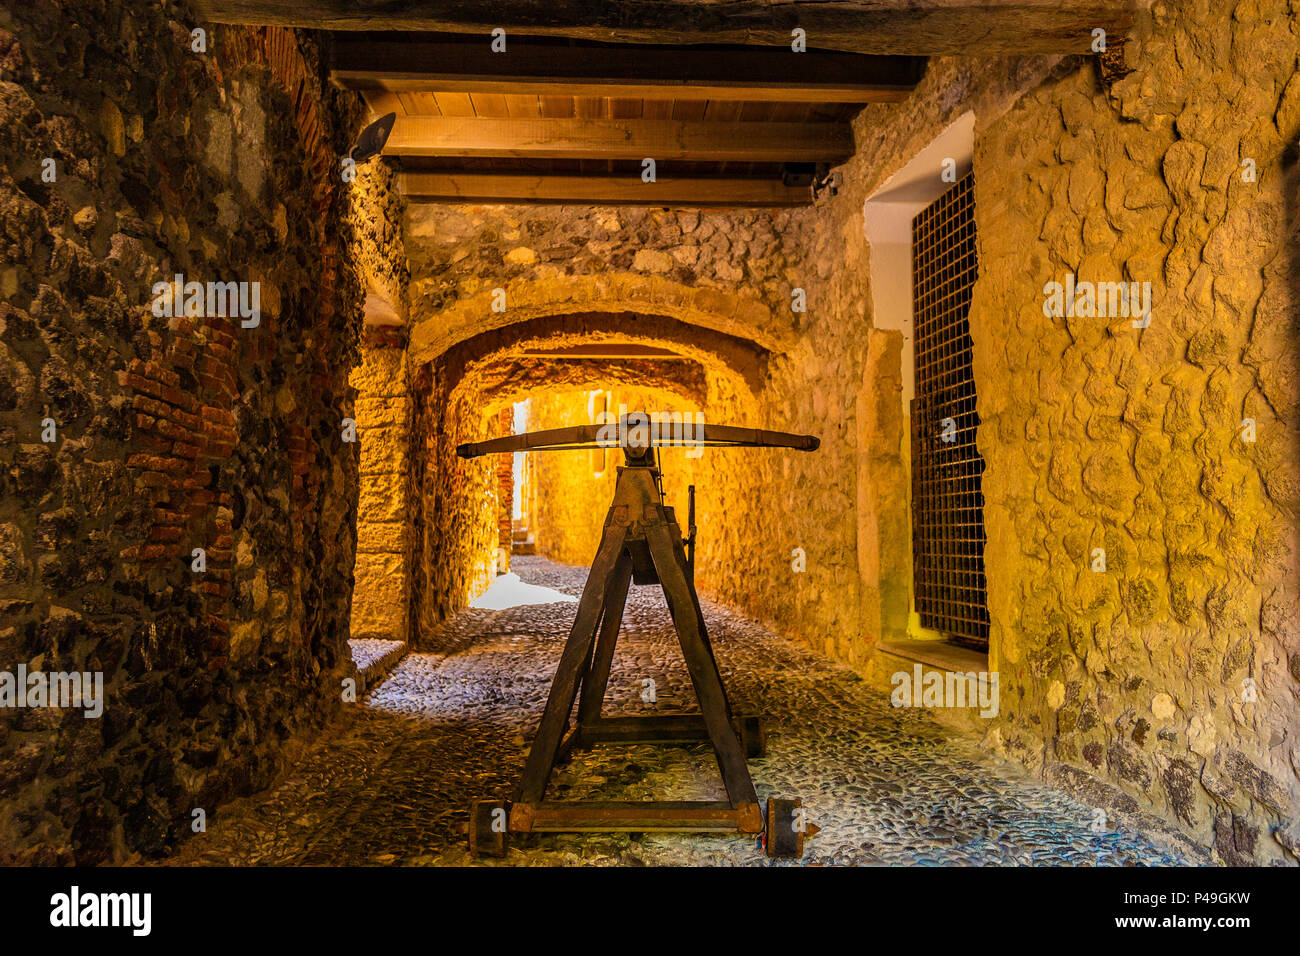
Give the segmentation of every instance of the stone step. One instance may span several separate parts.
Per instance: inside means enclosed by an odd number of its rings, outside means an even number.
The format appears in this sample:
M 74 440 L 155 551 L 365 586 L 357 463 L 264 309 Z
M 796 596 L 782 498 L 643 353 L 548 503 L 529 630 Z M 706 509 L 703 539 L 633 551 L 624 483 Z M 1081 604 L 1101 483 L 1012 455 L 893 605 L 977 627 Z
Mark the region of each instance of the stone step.
M 408 653 L 408 644 L 404 641 L 373 638 L 358 638 L 348 640 L 353 660 L 358 670 L 358 688 L 359 696 L 382 681 L 388 673 Z

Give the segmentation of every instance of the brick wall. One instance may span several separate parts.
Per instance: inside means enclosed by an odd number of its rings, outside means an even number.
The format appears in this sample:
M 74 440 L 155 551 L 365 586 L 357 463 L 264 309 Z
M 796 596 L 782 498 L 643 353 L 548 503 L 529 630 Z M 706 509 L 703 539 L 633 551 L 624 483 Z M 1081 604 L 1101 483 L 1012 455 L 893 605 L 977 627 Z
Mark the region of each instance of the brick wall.
M 498 544 L 504 555 L 504 566 L 498 566 L 499 571 L 508 571 L 513 542 L 513 496 L 514 486 L 512 454 L 503 454 L 496 457 L 497 488 Z M 513 435 L 513 407 L 505 406 L 498 414 L 498 435 Z
M 149 357 L 132 359 L 125 370 L 118 372 L 118 382 L 131 392 L 133 446 L 138 449 L 127 457 L 126 466 L 135 471 L 134 492 L 147 506 L 145 540 L 122 549 L 121 557 L 144 568 L 193 563 L 193 549 L 203 549 L 206 571 L 191 580 L 201 594 L 209 637 L 205 648 L 209 670 L 225 666 L 229 652 L 229 624 L 233 548 L 231 494 L 214 490 L 213 466 L 229 458 L 239 440 L 230 408 L 237 389 L 236 357 L 241 345 L 232 322 L 217 317 L 196 322 L 186 318 L 173 318 L 167 323 L 168 338 L 158 331 L 148 330 Z M 186 382 L 199 385 L 198 393 L 182 389 L 182 373 L 188 373 Z

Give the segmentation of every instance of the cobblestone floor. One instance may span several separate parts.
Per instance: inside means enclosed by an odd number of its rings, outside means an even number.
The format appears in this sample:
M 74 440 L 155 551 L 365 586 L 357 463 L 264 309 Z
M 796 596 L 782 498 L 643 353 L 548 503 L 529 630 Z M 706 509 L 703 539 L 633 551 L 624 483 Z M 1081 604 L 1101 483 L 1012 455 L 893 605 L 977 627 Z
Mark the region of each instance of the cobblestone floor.
M 735 836 L 599 834 L 514 837 L 507 858 L 479 865 L 625 864 L 830 865 L 842 864 L 975 865 L 985 864 L 1118 865 L 1193 863 L 1156 836 L 1122 825 L 1094 833 L 1091 808 L 980 752 L 973 742 L 938 725 L 925 712 L 896 709 L 849 670 L 816 658 L 723 607 L 703 602 L 717 657 L 736 711 L 765 714 L 768 756 L 750 763 L 760 799 L 800 796 L 809 820 L 822 826 L 800 861 L 769 861 L 756 850 L 755 839 Z M 443 653 L 411 653 L 360 703 L 350 726 L 313 744 L 275 788 L 225 807 L 169 862 L 183 864 L 470 864 L 463 829 L 472 799 L 509 796 L 524 759 L 586 572 L 531 557 L 515 558 L 522 600 L 546 602 L 507 607 L 509 596 L 466 611 L 446 624 L 438 636 Z M 709 748 L 599 748 L 577 756 L 553 777 L 551 795 L 558 798 L 647 799 L 719 799 L 724 797 Z M 606 713 L 669 713 L 693 709 L 693 698 L 660 591 L 633 587 L 606 701 Z M 656 681 L 657 703 L 641 702 L 644 678 Z

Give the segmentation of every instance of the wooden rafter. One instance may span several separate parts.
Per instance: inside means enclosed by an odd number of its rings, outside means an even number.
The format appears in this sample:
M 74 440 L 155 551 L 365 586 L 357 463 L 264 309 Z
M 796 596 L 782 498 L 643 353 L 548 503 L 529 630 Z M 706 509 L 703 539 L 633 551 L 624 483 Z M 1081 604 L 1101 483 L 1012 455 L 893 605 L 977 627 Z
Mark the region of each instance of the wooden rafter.
M 192 0 L 199 21 L 304 27 L 349 31 L 399 30 L 481 34 L 485 37 L 498 26 L 510 33 L 567 36 L 591 40 L 650 43 L 737 43 L 789 47 L 793 28 L 804 29 L 809 47 L 878 54 L 961 55 L 1020 55 L 1036 53 L 1089 53 L 1094 29 L 1105 29 L 1110 37 L 1122 37 L 1133 23 L 1135 0 L 1077 0 L 1068 4 L 1053 0 L 806 0 L 797 4 L 760 0 L 707 3 L 696 0 L 548 0 L 543 4 L 532 0 Z
M 482 37 L 465 38 L 413 39 L 387 34 L 339 35 L 330 47 L 331 76 L 336 83 L 351 89 L 397 92 L 436 92 L 779 102 L 836 103 L 895 102 L 905 97 L 920 79 L 925 61 L 923 57 L 862 55 L 820 50 L 798 54 L 785 47 L 682 47 L 570 42 L 524 37 L 512 41 L 507 54 L 494 53 Z
M 543 357 L 559 360 L 603 360 L 622 359 L 626 360 L 687 361 L 688 357 L 667 349 L 630 342 L 612 342 L 610 343 L 589 343 L 571 346 L 525 349 L 522 354 L 530 358 Z
M 384 154 L 401 156 L 525 158 L 666 160 L 776 162 L 839 162 L 849 157 L 854 149 L 850 126 L 842 123 L 759 123 L 652 120 L 558 119 L 461 117 L 399 115 Z
M 401 190 L 413 201 L 548 204 L 598 204 L 693 206 L 788 206 L 808 204 L 813 200 L 810 187 L 785 186 L 780 180 L 749 178 L 661 178 L 651 183 L 644 182 L 637 176 L 582 176 L 468 172 L 407 172 L 400 177 Z

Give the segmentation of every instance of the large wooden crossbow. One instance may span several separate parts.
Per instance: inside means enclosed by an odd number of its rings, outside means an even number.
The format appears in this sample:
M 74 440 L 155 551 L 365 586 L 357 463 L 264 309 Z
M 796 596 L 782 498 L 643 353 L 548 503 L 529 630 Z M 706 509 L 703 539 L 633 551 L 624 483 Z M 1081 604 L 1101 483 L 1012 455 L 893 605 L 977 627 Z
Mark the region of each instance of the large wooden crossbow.
M 727 447 L 780 447 L 812 452 L 820 446 L 817 437 L 741 427 L 657 419 L 639 411 L 610 422 L 530 432 L 460 445 L 456 452 L 463 458 L 502 453 L 620 447 L 625 455 L 602 534 L 520 783 L 511 802 L 480 800 L 471 807 L 469 846 L 475 855 L 505 855 L 506 832 L 613 831 L 687 831 L 761 833 L 768 856 L 801 856 L 805 839 L 818 829 L 805 821 L 799 799 L 769 798 L 763 814 L 745 759 L 763 757 L 766 739 L 759 718 L 733 716 L 718 670 L 693 581 L 695 527 L 693 485 L 690 496 L 689 537 L 684 539 L 672 508 L 664 504 L 656 448 Z M 574 750 L 600 744 L 690 744 L 708 741 L 714 748 L 727 796 L 726 801 L 644 802 L 547 801 L 544 796 L 553 768 Z M 601 717 L 601 711 L 630 583 L 661 584 L 700 708 L 700 714 L 640 717 Z M 578 705 L 575 725 L 568 729 L 575 701 Z

